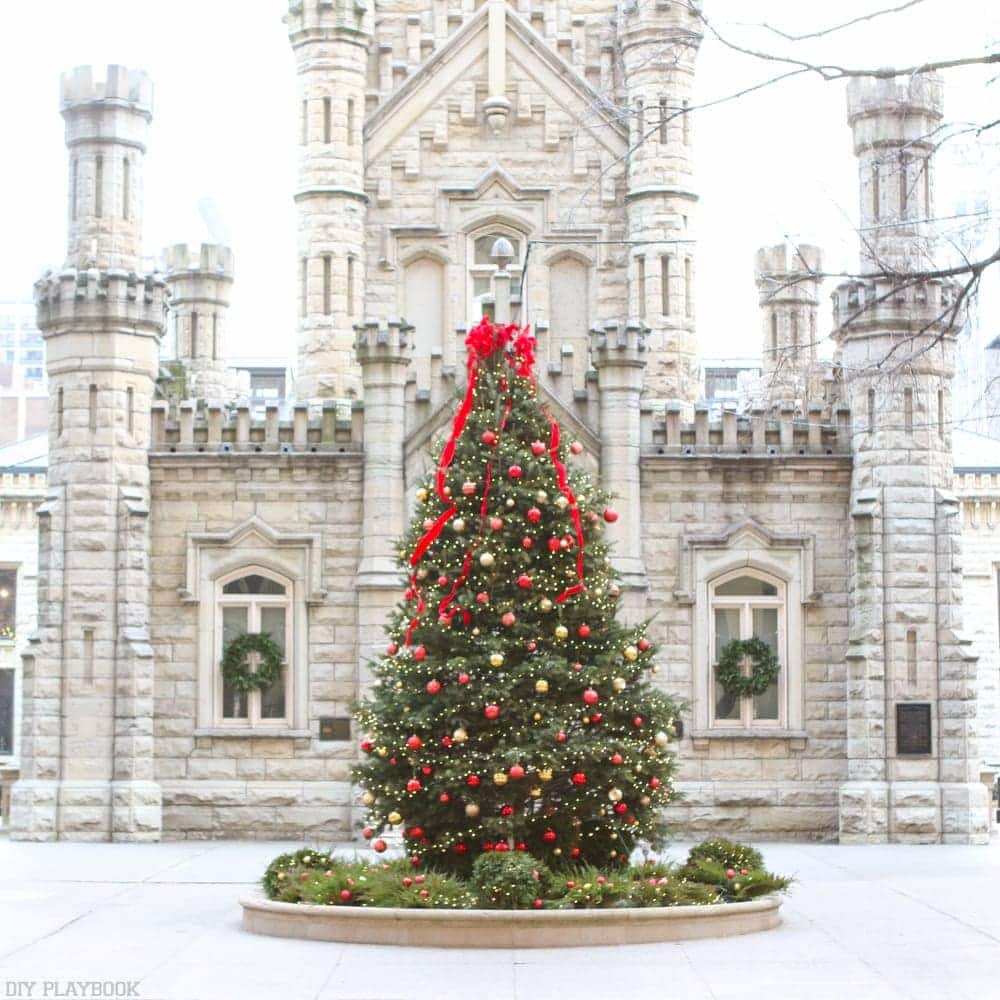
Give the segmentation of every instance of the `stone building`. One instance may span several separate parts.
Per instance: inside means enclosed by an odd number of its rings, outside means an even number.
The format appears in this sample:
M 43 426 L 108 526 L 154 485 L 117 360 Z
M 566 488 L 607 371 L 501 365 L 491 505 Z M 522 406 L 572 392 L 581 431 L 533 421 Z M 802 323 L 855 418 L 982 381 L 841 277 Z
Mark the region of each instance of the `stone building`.
M 539 340 L 541 390 L 568 432 L 586 446 L 583 459 L 621 498 L 613 534 L 630 616 L 653 615 L 664 687 L 688 703 L 678 752 L 683 799 L 673 816 L 686 831 L 863 841 L 981 842 L 989 827 L 976 740 L 977 661 L 960 634 L 959 504 L 952 490 L 950 415 L 953 337 L 935 318 L 954 290 L 941 280 L 889 287 L 883 264 L 914 270 L 930 253 L 932 127 L 942 116 L 941 82 L 932 77 L 856 81 L 847 93 L 865 224 L 878 223 L 878 240 L 863 247 L 861 276 L 835 293 L 837 365 L 815 362 L 818 248 L 766 247 L 758 257 L 764 370 L 785 392 L 714 410 L 702 403 L 693 286 L 698 248 L 691 87 L 701 32 L 695 6 L 658 0 L 352 4 L 327 0 L 290 0 L 286 21 L 300 79 L 299 332 L 295 397 L 256 408 L 226 393 L 226 310 L 234 269 L 227 248 L 171 249 L 160 272 L 141 270 L 142 170 L 153 97 L 145 74 L 112 65 L 101 80 L 85 67 L 63 77 L 61 106 L 70 158 L 67 264 L 37 282 L 38 321 L 46 342 L 50 400 L 48 488 L 39 512 L 38 628 L 24 653 L 22 775 L 13 790 L 12 823 L 17 838 L 116 840 L 229 836 L 325 839 L 348 836 L 360 816 L 347 775 L 358 745 L 348 717 L 399 589 L 393 541 L 405 527 L 411 491 L 463 377 L 463 331 L 482 314 L 530 318 Z M 243 631 L 268 631 L 285 650 L 284 675 L 267 691 L 237 698 L 217 669 L 224 642 Z M 730 638 L 757 635 L 773 646 L 783 666 L 773 687 L 754 699 L 730 699 L 713 680 L 715 652 Z M 167 308 L 188 396 L 171 396 L 159 368 Z M 906 354 L 899 378 L 876 379 L 873 366 L 893 352 Z

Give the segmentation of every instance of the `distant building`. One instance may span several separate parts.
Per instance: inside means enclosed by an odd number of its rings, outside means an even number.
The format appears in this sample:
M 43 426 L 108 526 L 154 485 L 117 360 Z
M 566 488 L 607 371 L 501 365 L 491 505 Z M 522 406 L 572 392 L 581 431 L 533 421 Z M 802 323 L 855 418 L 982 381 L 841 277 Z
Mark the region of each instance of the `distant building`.
M 47 430 L 48 413 L 43 337 L 35 324 L 35 305 L 31 302 L 0 302 L 0 445 L 11 443 Z

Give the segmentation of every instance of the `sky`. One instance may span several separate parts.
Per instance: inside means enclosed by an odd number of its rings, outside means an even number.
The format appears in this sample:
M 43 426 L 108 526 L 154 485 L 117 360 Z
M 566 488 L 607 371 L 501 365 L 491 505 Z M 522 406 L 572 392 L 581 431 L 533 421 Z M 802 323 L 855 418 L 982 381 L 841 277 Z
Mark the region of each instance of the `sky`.
M 117 63 L 146 70 L 155 82 L 154 116 L 145 172 L 144 254 L 153 255 L 172 243 L 227 242 L 235 250 L 236 276 L 228 348 L 232 357 L 289 357 L 294 348 L 296 215 L 291 196 L 295 185 L 297 101 L 294 65 L 281 18 L 288 0 L 50 0 L 28 3 L 0 3 L 0 87 L 6 142 L 0 161 L 0 299 L 30 299 L 33 282 L 45 268 L 62 264 L 66 221 L 66 155 L 58 106 L 59 73 L 76 65 Z M 844 83 L 801 77 L 699 110 L 694 121 L 696 185 L 700 194 L 696 310 L 703 357 L 744 356 L 759 353 L 759 322 L 752 261 L 757 248 L 789 238 L 822 246 L 828 270 L 851 269 L 855 257 L 856 171 L 845 114 Z M 705 11 L 724 38 L 857 68 L 907 65 L 931 59 L 981 55 L 1000 40 L 1000 4 L 994 0 L 921 0 L 900 13 L 789 48 L 763 23 L 793 34 L 817 30 L 906 0 L 841 0 L 835 5 L 786 0 L 706 0 Z M 937 207 L 969 204 L 1000 170 L 1000 133 L 950 143 L 940 155 Z M 711 104 L 774 75 L 773 66 L 740 55 L 708 36 L 700 53 L 694 105 Z M 981 122 L 998 117 L 1000 83 L 981 67 L 949 73 L 946 114 L 950 120 Z M 821 309 L 821 332 L 829 327 L 828 308 Z

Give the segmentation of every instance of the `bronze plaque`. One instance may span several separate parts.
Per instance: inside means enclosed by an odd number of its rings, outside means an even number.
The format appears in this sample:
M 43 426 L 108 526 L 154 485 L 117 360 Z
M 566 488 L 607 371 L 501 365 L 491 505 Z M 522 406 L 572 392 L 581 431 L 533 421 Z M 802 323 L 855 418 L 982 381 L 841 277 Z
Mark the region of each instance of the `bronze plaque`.
M 898 703 L 896 707 L 896 755 L 925 755 L 932 753 L 931 708 L 930 703 Z

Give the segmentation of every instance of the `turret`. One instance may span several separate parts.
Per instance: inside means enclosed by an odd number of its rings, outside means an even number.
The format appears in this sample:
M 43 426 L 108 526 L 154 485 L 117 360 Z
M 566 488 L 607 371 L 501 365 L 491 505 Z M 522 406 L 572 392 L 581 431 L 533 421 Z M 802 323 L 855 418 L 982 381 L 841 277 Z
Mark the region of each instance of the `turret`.
M 299 179 L 295 196 L 299 217 L 297 274 L 298 288 L 299 335 L 296 392 L 298 398 L 355 396 L 360 392 L 360 373 L 353 354 L 354 326 L 364 316 L 366 195 L 363 180 L 364 168 L 362 131 L 368 48 L 371 36 L 372 5 L 359 3 L 332 3 L 327 0 L 290 0 L 286 20 L 299 78 Z
M 701 395 L 694 308 L 696 196 L 692 170 L 693 118 L 690 108 L 696 58 L 702 36 L 702 23 L 695 3 L 663 3 L 659 0 L 635 0 L 621 5 L 619 25 L 628 118 L 631 124 L 626 196 L 629 248 L 629 319 L 649 327 L 649 364 L 645 378 L 646 395 L 692 401 Z
M 942 120 L 942 85 L 936 76 L 924 74 L 908 78 L 863 78 L 849 81 L 848 104 L 861 189 L 860 279 L 843 283 L 834 294 L 834 331 L 853 421 L 848 650 L 846 661 L 848 779 L 839 792 L 841 842 L 982 842 L 988 837 L 985 787 L 979 783 L 975 734 L 976 664 L 967 641 L 961 638 L 961 548 L 957 502 L 952 494 L 951 393 L 956 335 L 963 321 L 953 280 L 917 277 L 933 265 L 927 220 L 933 215 L 930 179 L 933 134 Z
M 110 65 L 103 81 L 96 81 L 90 68 L 79 68 L 63 77 L 61 107 L 70 155 L 70 220 L 66 268 L 43 276 L 35 285 L 38 325 L 45 339 L 50 402 L 48 497 L 39 512 L 39 632 L 25 657 L 22 776 L 12 795 L 12 836 L 19 839 L 158 840 L 161 824 L 160 791 L 153 774 L 153 665 L 149 634 L 149 472 L 150 414 L 163 327 L 165 287 L 159 275 L 136 273 L 140 252 L 140 180 L 146 128 L 151 118 L 150 83 L 144 73 Z
M 177 359 L 184 365 L 187 377 L 187 397 L 219 400 L 224 398 L 226 391 L 226 323 L 233 281 L 233 255 L 229 247 L 203 243 L 199 249 L 180 244 L 164 250 L 165 278 L 169 292 L 170 314 L 174 329 Z
M 113 65 L 107 67 L 104 79 L 95 79 L 92 67 L 80 66 L 62 76 L 60 109 L 65 122 L 65 139 L 69 154 L 68 240 L 66 261 L 67 267 L 136 269 L 139 261 L 143 187 L 143 165 L 148 127 L 152 117 L 152 84 L 144 72 Z
M 805 244 L 779 244 L 757 250 L 755 273 L 762 315 L 762 388 L 770 397 L 795 399 L 807 394 L 808 382 L 816 361 L 818 307 L 822 268 L 822 254 L 818 247 Z

